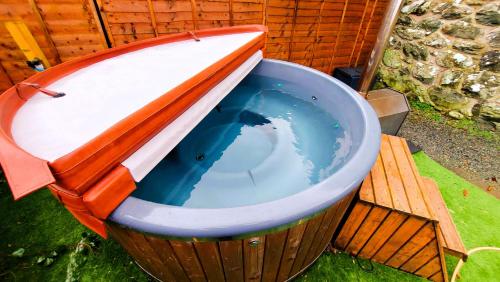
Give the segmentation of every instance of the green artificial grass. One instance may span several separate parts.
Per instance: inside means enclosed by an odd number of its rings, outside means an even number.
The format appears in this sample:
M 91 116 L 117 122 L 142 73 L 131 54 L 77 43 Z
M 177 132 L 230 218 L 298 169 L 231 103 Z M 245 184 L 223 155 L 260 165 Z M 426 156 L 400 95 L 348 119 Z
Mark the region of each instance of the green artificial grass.
M 139 269 L 117 243 L 112 240 L 92 239 L 93 235 L 85 235 L 89 231 L 81 225 L 45 190 L 37 192 L 20 201 L 14 202 L 5 183 L 0 183 L 0 281 L 149 281 L 148 277 Z M 491 196 L 442 167 L 423 153 L 419 153 L 414 157 L 421 174 L 435 179 L 439 186 L 465 244 L 468 249 L 480 246 L 500 246 L 500 206 L 497 199 Z M 364 260 L 357 261 L 348 255 L 340 253 L 334 254 L 326 253 L 309 269 L 297 281 L 423 281 L 419 277 L 374 263 L 372 272 L 362 270 L 360 266 L 370 269 L 370 263 Z M 500 253 L 494 252 L 475 253 L 462 268 L 460 281 L 496 281 L 500 274 Z M 447 257 L 449 275 L 458 261 L 451 257 Z M 12 255 L 16 251 L 23 254 L 19 256 Z
M 438 185 L 452 217 L 464 243 L 467 250 L 483 246 L 500 247 L 500 204 L 499 200 L 472 184 L 466 181 L 440 165 L 425 154 L 423 153 L 418 153 L 413 156 L 421 175 L 434 179 Z M 472 255 L 465 264 L 460 272 L 462 281 L 498 281 L 500 274 L 500 252 L 490 251 L 483 251 Z M 447 257 L 448 270 L 450 277 L 457 260 L 453 258 Z

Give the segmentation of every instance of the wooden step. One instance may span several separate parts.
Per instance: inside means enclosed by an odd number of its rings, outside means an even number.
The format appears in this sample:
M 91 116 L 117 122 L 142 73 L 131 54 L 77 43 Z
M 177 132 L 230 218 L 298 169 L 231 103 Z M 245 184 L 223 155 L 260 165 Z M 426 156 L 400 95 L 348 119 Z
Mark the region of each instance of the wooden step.
M 429 203 L 432 207 L 434 215 L 436 216 L 439 222 L 438 229 L 439 234 L 442 239 L 442 245 L 446 253 L 466 260 L 467 256 L 466 250 L 454 223 L 444 201 L 437 185 L 432 179 L 422 177 L 425 184 L 423 188 L 429 200 Z
M 432 211 L 427 202 L 426 196 L 423 190 L 425 186 L 413 160 L 405 139 L 399 137 L 382 134 L 382 136 L 380 152 L 376 161 L 368 176 L 365 179 L 361 187 L 359 195 L 361 201 L 395 210 L 413 216 L 417 216 L 426 219 L 437 221 Z

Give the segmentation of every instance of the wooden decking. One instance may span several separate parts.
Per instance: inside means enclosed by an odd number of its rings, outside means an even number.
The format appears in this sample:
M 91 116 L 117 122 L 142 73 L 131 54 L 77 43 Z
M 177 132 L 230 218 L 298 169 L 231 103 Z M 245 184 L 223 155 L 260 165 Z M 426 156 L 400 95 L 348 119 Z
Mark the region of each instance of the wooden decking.
M 444 256 L 444 250 L 455 256 L 465 257 L 465 249 L 443 201 L 437 186 L 433 181 L 420 176 L 405 140 L 398 137 L 383 135 L 380 153 L 373 168 L 362 184 L 357 201 L 354 205 L 341 230 L 334 242 L 335 247 L 351 254 L 365 258 L 427 278 L 434 281 L 448 281 Z
M 432 204 L 433 210 L 439 222 L 438 229 L 439 235 L 443 238 L 442 243 L 445 252 L 451 255 L 455 256 L 460 257 L 464 260 L 468 259 L 467 258 L 467 252 L 450 215 L 436 183 L 432 179 L 424 178 L 425 188 L 426 193 L 430 199 L 430 203 Z

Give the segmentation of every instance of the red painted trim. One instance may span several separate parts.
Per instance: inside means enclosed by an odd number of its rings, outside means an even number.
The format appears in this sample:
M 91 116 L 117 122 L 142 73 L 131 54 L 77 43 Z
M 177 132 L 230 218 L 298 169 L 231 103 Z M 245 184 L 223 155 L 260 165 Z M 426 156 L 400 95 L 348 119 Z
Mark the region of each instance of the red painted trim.
M 57 185 L 80 195 L 156 134 L 229 74 L 255 52 L 264 47 L 265 33 L 225 58 L 206 69 L 196 76 L 172 90 L 107 130 L 97 137 L 81 147 L 51 163 L 49 168 L 47 161 L 39 159 L 26 152 L 16 145 L 11 136 L 10 129 L 13 116 L 24 102 L 17 95 L 14 87 L 7 90 L 0 98 L 0 161 L 6 175 L 12 191 L 16 199 L 54 182 L 54 175 Z M 24 82 L 35 83 L 43 87 L 82 68 L 100 61 L 119 55 L 144 48 L 177 41 L 192 40 L 192 35 L 188 32 L 145 40 L 106 50 L 61 64 L 31 77 Z M 200 38 L 211 36 L 260 31 L 267 32 L 267 28 L 260 25 L 248 25 L 196 31 L 196 36 Z M 23 91 L 23 97 L 30 99 L 38 90 L 30 88 Z
M 127 168 L 121 165 L 120 165 L 109 173 L 94 186 L 88 190 L 83 195 L 83 203 L 95 217 L 102 219 L 106 219 L 112 211 L 136 189 L 135 181 Z

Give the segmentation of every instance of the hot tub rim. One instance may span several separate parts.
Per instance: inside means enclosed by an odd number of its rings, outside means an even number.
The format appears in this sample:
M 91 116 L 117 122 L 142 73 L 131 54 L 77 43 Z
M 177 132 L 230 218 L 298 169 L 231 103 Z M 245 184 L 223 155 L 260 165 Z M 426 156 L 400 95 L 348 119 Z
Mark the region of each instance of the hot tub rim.
M 359 147 L 349 160 L 336 172 L 324 180 L 296 194 L 276 200 L 252 205 L 229 208 L 213 209 L 198 209 L 165 205 L 144 200 L 131 196 L 124 200 L 118 208 L 110 215 L 109 220 L 118 224 L 147 233 L 168 236 L 190 238 L 208 238 L 229 237 L 259 232 L 298 221 L 327 208 L 344 198 L 351 192 L 358 187 L 373 165 L 377 157 L 380 146 L 381 131 L 377 115 L 365 99 L 355 91 L 335 78 L 316 70 L 294 63 L 270 59 L 263 59 L 265 63 L 276 64 L 313 73 L 332 82 L 342 89 L 353 101 L 358 107 L 361 113 L 360 121 L 364 128 Z M 333 185 L 337 189 L 330 189 Z

